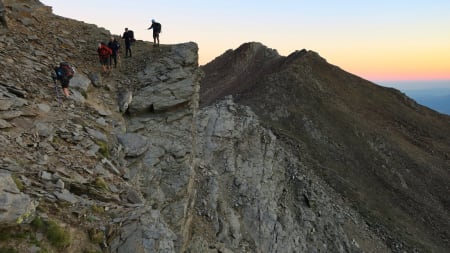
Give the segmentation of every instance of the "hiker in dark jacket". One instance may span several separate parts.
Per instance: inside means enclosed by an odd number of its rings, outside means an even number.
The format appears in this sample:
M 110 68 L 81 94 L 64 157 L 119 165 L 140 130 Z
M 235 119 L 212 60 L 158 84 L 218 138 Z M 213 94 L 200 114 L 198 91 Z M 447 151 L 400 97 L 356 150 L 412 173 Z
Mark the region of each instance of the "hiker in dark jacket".
M 117 40 L 113 37 L 111 37 L 110 42 L 109 40 L 108 47 L 112 50 L 112 54 L 110 55 L 109 68 L 112 69 L 112 64 L 114 60 L 114 68 L 118 67 L 117 66 L 117 62 L 118 52 L 120 48 L 120 45 Z
M 55 86 L 56 84 L 56 80 L 60 81 L 64 96 L 68 98 L 70 94 L 69 90 L 69 86 L 70 80 L 73 76 L 75 72 L 73 67 L 69 64 L 65 62 L 61 62 L 58 67 L 57 65 L 53 68 L 55 72 L 53 72 L 51 76 L 55 82 Z
M 155 19 L 152 19 L 152 24 L 148 29 L 148 30 L 153 29 L 153 33 L 154 45 L 152 46 L 159 47 L 159 35 L 161 32 L 161 24 L 155 21 Z
M 110 55 L 112 55 L 112 51 L 106 44 L 102 42 L 103 43 L 99 43 L 97 51 L 98 53 L 100 62 L 102 66 L 102 69 L 103 73 L 107 73 L 108 71 L 108 66 Z
M 134 35 L 133 31 L 129 30 L 127 29 L 129 28 L 125 28 L 125 31 L 122 37 L 125 41 L 126 55 L 127 58 L 129 52 L 129 57 L 133 56 L 132 55 L 131 50 L 131 43 L 134 42 Z

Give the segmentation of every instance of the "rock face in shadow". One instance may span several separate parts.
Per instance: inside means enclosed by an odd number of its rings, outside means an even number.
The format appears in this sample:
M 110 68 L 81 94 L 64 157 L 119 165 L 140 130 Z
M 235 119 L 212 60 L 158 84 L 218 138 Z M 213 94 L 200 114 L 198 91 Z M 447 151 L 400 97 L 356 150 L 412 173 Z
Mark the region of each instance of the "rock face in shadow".
M 420 105 L 397 90 L 378 86 L 333 66 L 315 52 L 302 50 L 276 61 L 268 60 L 271 71 L 262 73 L 256 70 L 257 62 L 248 62 L 248 66 L 239 69 L 255 69 L 247 74 L 233 68 L 233 60 L 240 64 L 243 59 L 251 58 L 252 51 L 247 44 L 233 51 L 227 52 L 201 68 L 206 72 L 200 90 L 202 107 L 211 104 L 225 95 L 233 95 L 236 103 L 249 106 L 261 120 L 261 124 L 272 129 L 275 134 L 290 140 L 302 150 L 301 155 L 306 166 L 312 169 L 360 212 L 374 231 L 395 251 L 419 249 L 424 251 L 443 252 L 449 247 L 448 234 L 450 228 L 449 206 L 448 186 L 450 162 L 450 120 L 448 116 L 440 114 Z M 248 82 L 222 80 L 222 76 L 233 76 L 237 81 L 245 77 Z M 247 87 L 245 91 L 239 90 L 239 86 Z M 220 89 L 220 93 L 214 93 L 215 88 Z
M 227 97 L 211 106 L 205 107 L 198 114 L 197 158 L 199 163 L 197 173 L 198 184 L 195 208 L 197 215 L 194 219 L 192 228 L 194 232 L 189 252 L 207 252 L 210 247 L 222 252 L 359 252 L 367 251 L 386 252 L 384 244 L 366 228 L 360 224 L 361 218 L 349 209 L 344 208 L 343 203 L 324 182 L 315 175 L 300 158 L 298 151 L 287 145 L 272 132 L 260 125 L 258 118 L 249 107 L 235 104 L 231 97 Z M 358 227 L 360 235 L 370 238 L 372 244 L 362 249 L 354 240 L 354 235 L 343 230 L 346 223 Z M 203 230 L 209 231 L 206 235 Z

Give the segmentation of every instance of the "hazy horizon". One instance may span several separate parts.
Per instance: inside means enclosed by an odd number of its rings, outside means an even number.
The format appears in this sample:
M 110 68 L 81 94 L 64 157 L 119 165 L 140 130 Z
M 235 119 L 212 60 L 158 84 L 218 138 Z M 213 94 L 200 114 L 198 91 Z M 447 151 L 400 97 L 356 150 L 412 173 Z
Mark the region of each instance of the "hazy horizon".
M 418 103 L 429 108 L 444 114 L 450 115 L 450 80 L 423 80 L 419 81 L 390 81 L 380 82 L 376 84 L 383 86 L 395 88 L 399 90 L 405 94 L 409 97 L 413 99 Z
M 416 90 L 446 90 L 450 91 L 450 79 L 448 80 L 391 80 L 371 81 L 382 86 L 397 88 L 397 89 L 402 90 L 412 91 Z

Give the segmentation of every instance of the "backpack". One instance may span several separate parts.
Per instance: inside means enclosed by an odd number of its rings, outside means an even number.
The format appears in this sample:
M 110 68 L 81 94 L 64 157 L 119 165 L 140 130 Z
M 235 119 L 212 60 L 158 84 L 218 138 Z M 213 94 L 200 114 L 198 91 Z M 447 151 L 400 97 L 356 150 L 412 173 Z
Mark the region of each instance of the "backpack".
M 108 47 L 104 45 L 103 44 L 99 50 L 99 53 L 101 58 L 106 58 L 110 55 L 112 54 L 112 50 Z
M 74 75 L 75 72 L 73 68 L 69 63 L 65 62 L 61 62 L 59 66 L 56 71 L 58 79 L 66 79 L 70 80 Z
M 129 34 L 128 34 L 130 42 L 135 42 L 136 41 L 134 37 L 134 32 L 131 30 L 128 31 Z
M 161 31 L 162 25 L 161 24 L 156 22 L 155 24 L 154 22 L 154 28 L 153 28 L 155 32 L 160 33 Z

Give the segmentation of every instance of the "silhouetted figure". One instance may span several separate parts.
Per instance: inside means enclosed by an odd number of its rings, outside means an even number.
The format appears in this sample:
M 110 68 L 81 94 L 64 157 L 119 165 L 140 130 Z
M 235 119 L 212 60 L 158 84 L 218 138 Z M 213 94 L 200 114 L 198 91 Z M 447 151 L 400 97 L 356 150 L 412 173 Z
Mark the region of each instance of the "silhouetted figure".
M 106 44 L 102 42 L 103 43 L 99 43 L 97 51 L 98 52 L 99 60 L 102 66 L 102 69 L 103 73 L 107 73 L 108 71 L 109 61 L 111 54 L 112 56 L 112 51 Z
M 118 52 L 120 48 L 120 45 L 117 40 L 113 37 L 111 37 L 110 41 L 109 41 L 108 46 L 112 51 L 112 55 L 111 53 L 110 57 L 109 67 L 111 70 L 113 61 L 114 61 L 114 68 L 118 67 L 117 66 L 117 62 Z
M 132 55 L 131 48 L 132 41 L 133 43 L 135 41 L 134 36 L 134 35 L 133 31 L 129 30 L 127 29 L 129 28 L 125 28 L 125 31 L 122 37 L 125 41 L 126 55 L 127 58 L 129 53 L 129 57 L 133 56 Z
M 7 28 L 8 27 L 6 17 L 6 9 L 5 9 L 2 1 L 0 1 L 0 24 Z
M 148 29 L 148 30 L 153 29 L 153 32 L 154 46 L 159 46 L 160 42 L 159 39 L 159 35 L 161 32 L 161 24 L 157 22 L 153 19 L 152 20 L 152 24 Z

